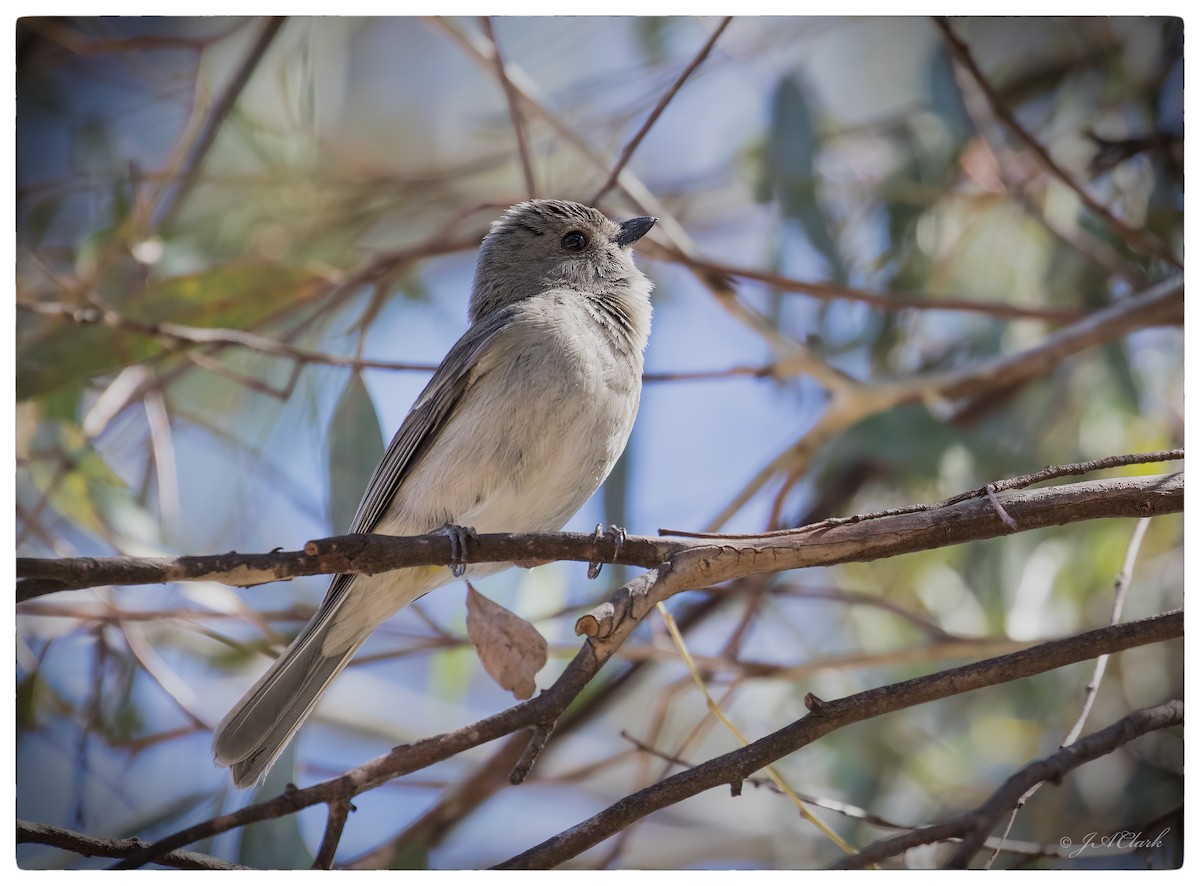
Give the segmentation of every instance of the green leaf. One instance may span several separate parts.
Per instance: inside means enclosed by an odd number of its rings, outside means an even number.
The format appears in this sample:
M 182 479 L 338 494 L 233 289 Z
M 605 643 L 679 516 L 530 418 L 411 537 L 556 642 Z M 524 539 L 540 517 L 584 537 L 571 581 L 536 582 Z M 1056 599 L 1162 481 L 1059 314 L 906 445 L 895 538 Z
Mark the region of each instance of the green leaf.
M 944 123 L 950 132 L 957 151 L 961 144 L 974 135 L 975 129 L 956 78 L 952 61 L 942 42 L 934 44 L 927 70 L 928 103 L 930 108 Z
M 666 43 L 667 34 L 671 26 L 672 20 L 669 16 L 640 16 L 634 19 L 634 35 L 638 49 L 641 53 L 645 62 L 649 65 L 657 66 L 665 63 L 669 55 Z
M 24 213 L 20 223 L 20 235 L 22 244 L 35 248 L 41 245 L 43 238 L 53 223 L 63 205 L 64 200 L 62 196 L 57 194 L 51 194 L 45 198 L 34 202 L 28 211 Z
M 358 505 L 384 452 L 381 427 L 374 405 L 359 373 L 355 372 L 349 378 L 336 407 L 329 430 L 328 495 L 330 521 L 334 531 L 340 532 L 348 529 L 353 521 Z
M 40 458 L 29 463 L 28 475 L 38 492 L 47 497 L 51 508 L 74 525 L 100 535 L 106 534 L 107 519 L 103 516 L 102 497 L 115 490 L 128 494 L 125 484 L 84 437 L 77 426 L 65 421 L 44 421 L 39 428 L 35 443 L 41 448 L 60 453 L 61 458 Z
M 1133 374 L 1126 343 L 1121 341 L 1115 341 L 1104 345 L 1102 349 L 1103 359 L 1110 373 L 1113 383 L 1113 389 L 1118 396 L 1113 398 L 1113 405 L 1124 407 L 1134 414 L 1138 413 L 1139 399 L 1139 386 Z
M 770 130 L 767 149 L 767 175 L 771 189 L 785 216 L 798 222 L 810 244 L 826 258 L 832 278 L 843 281 L 846 276 L 845 266 L 838 251 L 816 189 L 815 160 L 822 141 L 809 104 L 799 85 L 790 77 L 784 77 L 777 84 L 772 103 Z

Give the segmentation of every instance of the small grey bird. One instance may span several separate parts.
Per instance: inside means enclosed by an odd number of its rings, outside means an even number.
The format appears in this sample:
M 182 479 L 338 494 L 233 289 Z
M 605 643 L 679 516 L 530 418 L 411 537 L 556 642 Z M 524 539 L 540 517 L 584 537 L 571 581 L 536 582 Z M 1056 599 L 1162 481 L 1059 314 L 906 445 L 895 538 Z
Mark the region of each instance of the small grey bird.
M 650 333 L 652 284 L 633 264 L 631 246 L 649 231 L 657 219 L 645 216 L 615 223 L 593 208 L 560 200 L 531 200 L 512 207 L 492 226 L 480 249 L 469 307 L 470 326 L 445 357 L 394 436 L 359 505 L 350 532 L 416 536 L 445 527 L 469 527 L 479 532 L 555 531 L 561 528 L 607 477 L 627 443 L 639 404 L 644 350 Z M 336 677 L 375 628 L 407 604 L 453 579 L 451 568 L 413 567 L 372 576 L 344 574 L 335 576 L 318 611 L 289 646 L 216 728 L 212 747 L 216 765 L 229 767 L 235 785 L 245 788 L 261 779 Z M 472 578 L 497 572 L 512 564 L 481 564 L 468 570 Z

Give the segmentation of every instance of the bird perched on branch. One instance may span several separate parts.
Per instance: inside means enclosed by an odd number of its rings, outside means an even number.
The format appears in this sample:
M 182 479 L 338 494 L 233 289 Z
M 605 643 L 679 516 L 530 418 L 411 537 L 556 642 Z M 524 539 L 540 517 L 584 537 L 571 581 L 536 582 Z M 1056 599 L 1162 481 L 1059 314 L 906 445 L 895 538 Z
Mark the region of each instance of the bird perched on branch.
M 444 527 L 460 552 L 463 532 L 534 532 L 559 530 L 605 480 L 627 443 L 639 404 L 644 351 L 650 331 L 652 283 L 634 266 L 631 248 L 657 221 L 646 216 L 615 223 L 593 208 L 561 200 L 531 200 L 512 207 L 493 226 L 481 245 L 469 306 L 470 327 L 444 358 L 392 440 L 359 505 L 349 532 L 418 536 Z M 463 572 L 461 560 L 452 567 L 413 567 L 375 575 L 335 575 L 319 609 L 291 644 L 220 723 L 212 738 L 215 763 L 229 768 L 235 784 L 243 788 L 261 779 L 336 677 L 375 628 L 401 608 Z M 512 564 L 482 564 L 469 568 L 471 578 L 491 574 Z

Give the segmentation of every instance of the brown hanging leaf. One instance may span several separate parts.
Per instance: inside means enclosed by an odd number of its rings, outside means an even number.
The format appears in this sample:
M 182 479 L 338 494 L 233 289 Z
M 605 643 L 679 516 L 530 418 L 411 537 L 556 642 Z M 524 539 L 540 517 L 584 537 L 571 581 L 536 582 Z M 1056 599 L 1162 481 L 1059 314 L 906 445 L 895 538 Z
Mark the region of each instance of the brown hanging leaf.
M 498 685 L 514 694 L 517 699 L 525 700 L 531 697 L 536 689 L 534 677 L 547 661 L 548 649 L 546 641 L 530 623 L 479 593 L 467 582 L 467 632 L 486 671 Z

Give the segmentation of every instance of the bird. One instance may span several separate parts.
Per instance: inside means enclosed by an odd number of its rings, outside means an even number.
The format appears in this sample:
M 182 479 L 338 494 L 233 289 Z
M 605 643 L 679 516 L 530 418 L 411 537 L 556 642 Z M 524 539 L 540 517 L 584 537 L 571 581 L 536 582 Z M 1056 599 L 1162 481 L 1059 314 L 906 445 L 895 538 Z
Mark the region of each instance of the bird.
M 605 480 L 627 444 L 639 406 L 644 352 L 650 335 L 652 282 L 633 263 L 632 248 L 658 221 L 649 215 L 616 222 L 590 206 L 559 199 L 531 199 L 512 206 L 493 224 L 480 245 L 468 307 L 469 327 L 446 355 L 404 419 L 369 481 L 348 532 L 408 536 L 445 530 L 459 551 L 463 533 L 559 531 Z M 211 747 L 215 765 L 228 768 L 237 788 L 260 782 L 330 686 L 374 629 L 409 603 L 463 573 L 461 562 L 453 565 L 413 567 L 372 575 L 335 575 L 319 608 L 293 641 L 215 728 Z M 478 579 L 514 564 L 471 564 L 467 576 Z

